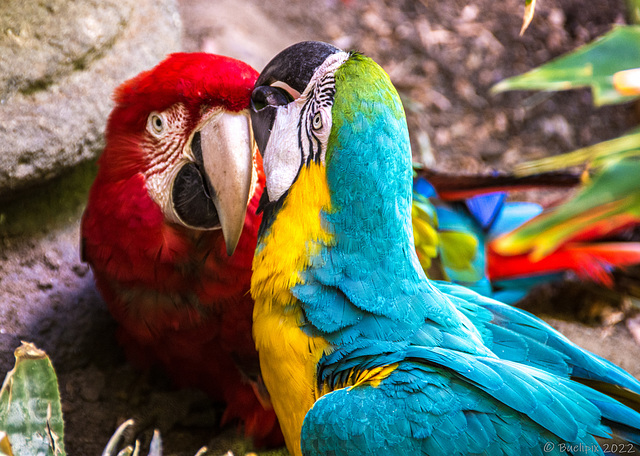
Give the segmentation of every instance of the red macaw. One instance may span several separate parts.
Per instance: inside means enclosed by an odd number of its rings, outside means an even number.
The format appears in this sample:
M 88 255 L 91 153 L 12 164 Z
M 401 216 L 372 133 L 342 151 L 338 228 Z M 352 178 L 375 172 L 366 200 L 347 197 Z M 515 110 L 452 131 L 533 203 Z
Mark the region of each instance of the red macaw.
M 83 258 L 91 265 L 98 288 L 119 326 L 118 336 L 130 359 L 145 366 L 159 362 L 178 385 L 199 387 L 227 405 L 222 422 L 240 417 L 247 433 L 259 444 L 279 444 L 283 440 L 264 388 L 260 387 L 258 362 L 251 331 L 253 302 L 249 294 L 252 260 L 261 216 L 255 213 L 264 185 L 261 160 L 253 141 L 247 108 L 257 71 L 236 59 L 202 53 L 177 53 L 118 87 L 115 93 L 115 107 L 108 118 L 105 147 L 82 220 L 81 233 Z M 242 233 L 231 229 L 240 217 L 245 221 Z M 251 181 L 238 176 L 251 175 Z

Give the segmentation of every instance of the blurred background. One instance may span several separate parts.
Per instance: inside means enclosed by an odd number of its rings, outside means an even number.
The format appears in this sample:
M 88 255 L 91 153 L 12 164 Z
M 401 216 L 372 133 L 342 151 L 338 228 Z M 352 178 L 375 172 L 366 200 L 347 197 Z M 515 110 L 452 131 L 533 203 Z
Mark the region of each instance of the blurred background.
M 533 21 L 523 36 L 519 36 L 525 1 L 451 0 L 319 0 L 311 3 L 298 0 L 48 0 L 27 2 L 3 0 L 0 9 L 0 373 L 13 367 L 13 350 L 25 339 L 48 351 L 59 377 L 66 427 L 66 452 L 76 455 L 98 455 L 119 423 L 132 416 L 138 423 L 136 430 L 146 439 L 154 427 L 162 431 L 166 454 L 192 455 L 203 445 L 210 446 L 209 454 L 244 453 L 250 449 L 232 427 L 220 433 L 217 426 L 221 411 L 198 391 L 175 391 L 160 372 L 141 374 L 129 366 L 115 340 L 115 326 L 94 287 L 92 273 L 79 256 L 79 221 L 102 145 L 102 131 L 112 103 L 109 95 L 119 83 L 160 61 L 168 53 L 183 50 L 225 54 L 248 62 L 259 71 L 281 49 L 300 40 L 323 40 L 345 49 L 356 49 L 374 58 L 389 74 L 404 100 L 416 160 L 441 171 L 471 173 L 509 170 L 522 161 L 558 154 L 620 136 L 639 123 L 635 103 L 595 108 L 589 89 L 557 93 L 535 92 L 489 93 L 492 86 L 505 78 L 526 72 L 629 21 L 624 0 L 539 0 Z M 639 324 L 631 317 L 629 301 L 592 293 L 590 288 L 567 290 L 561 286 L 540 290 L 526 305 L 579 344 L 619 364 L 640 377 L 640 347 L 632 335 Z M 526 197 L 544 203 L 558 198 L 558 192 L 532 192 Z

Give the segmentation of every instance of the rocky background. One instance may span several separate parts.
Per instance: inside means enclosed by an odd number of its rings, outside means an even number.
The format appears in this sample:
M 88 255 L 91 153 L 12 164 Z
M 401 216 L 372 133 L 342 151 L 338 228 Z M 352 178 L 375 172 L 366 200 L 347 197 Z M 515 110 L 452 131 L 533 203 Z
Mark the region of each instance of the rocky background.
M 219 431 L 220 409 L 197 391 L 175 391 L 160 372 L 138 373 L 127 364 L 114 338 L 115 327 L 94 287 L 91 272 L 79 257 L 79 221 L 102 142 L 102 130 L 111 105 L 110 93 L 117 84 L 156 63 L 167 53 L 180 50 L 221 53 L 245 60 L 260 70 L 277 51 L 299 40 L 318 39 L 366 52 L 386 69 L 402 94 L 407 112 L 416 158 L 442 170 L 474 172 L 498 169 L 506 170 L 519 161 L 563 152 L 617 136 L 638 123 L 634 105 L 594 109 L 588 90 L 557 94 L 508 93 L 492 96 L 488 89 L 501 79 L 525 71 L 597 37 L 625 19 L 623 0 L 540 0 L 534 21 L 523 37 L 518 36 L 524 4 L 522 0 L 489 1 L 381 0 L 273 0 L 267 3 L 255 0 L 46 0 L 38 2 L 7 0 L 0 3 L 0 374 L 13 367 L 13 350 L 25 339 L 48 351 L 59 375 L 66 425 L 66 446 L 69 455 L 98 455 L 119 423 L 132 416 L 137 422 L 136 435 L 147 442 L 153 427 L 162 430 L 166 454 L 192 455 L 203 445 L 209 445 L 209 454 L 220 455 L 231 449 L 238 455 L 251 449 L 232 427 Z M 622 294 L 588 286 L 569 292 L 561 286 L 539 291 L 527 304 L 576 342 L 640 376 L 640 348 L 634 339 L 634 300 Z M 546 202 L 559 195 L 536 193 L 528 196 Z

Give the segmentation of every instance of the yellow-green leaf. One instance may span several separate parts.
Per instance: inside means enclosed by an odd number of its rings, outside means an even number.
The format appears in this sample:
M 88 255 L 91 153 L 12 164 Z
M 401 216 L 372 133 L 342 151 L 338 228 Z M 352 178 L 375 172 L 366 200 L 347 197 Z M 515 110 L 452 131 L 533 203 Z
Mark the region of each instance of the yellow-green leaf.
M 523 163 L 515 166 L 514 170 L 514 174 L 523 176 L 562 169 L 575 166 L 579 166 L 587 164 L 592 168 L 598 168 L 609 162 L 613 162 L 632 157 L 640 156 L 640 129 L 637 129 L 628 134 L 611 140 L 602 142 L 567 153 L 548 157 Z
M 535 7 L 536 0 L 525 0 L 525 9 L 523 19 L 523 23 L 520 32 L 521 37 L 530 24 L 532 20 L 534 15 Z
M 492 89 L 493 93 L 514 90 L 566 90 L 584 87 L 592 88 L 594 104 L 597 106 L 621 103 L 636 98 L 620 94 L 613 85 L 613 76 L 616 72 L 640 67 L 640 26 L 618 26 L 602 37 L 570 53 L 566 54 L 524 74 L 506 79 L 495 85 Z

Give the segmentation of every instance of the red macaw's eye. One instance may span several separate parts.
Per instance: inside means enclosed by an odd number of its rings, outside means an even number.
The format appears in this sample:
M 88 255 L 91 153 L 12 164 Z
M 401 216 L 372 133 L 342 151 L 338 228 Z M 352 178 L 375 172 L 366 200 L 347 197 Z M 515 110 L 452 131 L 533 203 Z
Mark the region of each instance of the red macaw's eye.
M 165 125 L 165 120 L 162 114 L 157 112 L 153 112 L 148 116 L 147 125 L 147 130 L 153 135 L 157 137 L 161 136 L 163 134 Z
M 172 199 L 174 209 L 179 218 L 187 225 L 195 228 L 210 229 L 220 225 L 220 221 L 217 210 L 212 200 L 214 190 L 209 181 L 207 175 L 203 172 L 202 153 L 200 142 L 200 133 L 196 132 L 192 140 L 191 146 L 196 162 L 186 163 L 178 172 L 173 184 Z

